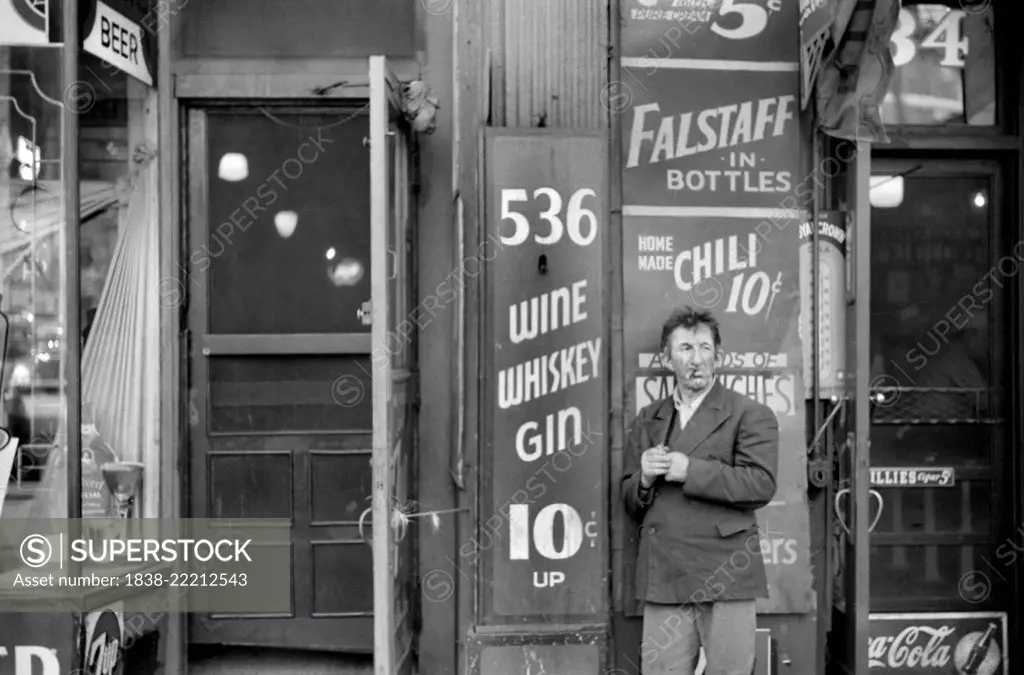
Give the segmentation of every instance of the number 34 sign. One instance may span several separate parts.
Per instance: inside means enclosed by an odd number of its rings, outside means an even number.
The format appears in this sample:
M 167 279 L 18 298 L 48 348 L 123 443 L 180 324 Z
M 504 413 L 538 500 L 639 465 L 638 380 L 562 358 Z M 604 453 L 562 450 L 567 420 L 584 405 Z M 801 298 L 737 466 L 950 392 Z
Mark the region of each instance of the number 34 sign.
M 649 61 L 655 59 L 717 59 L 759 61 L 798 61 L 798 2 L 794 0 L 723 0 L 713 3 L 690 0 L 624 0 L 622 38 L 623 56 Z M 640 63 L 641 68 L 654 63 Z

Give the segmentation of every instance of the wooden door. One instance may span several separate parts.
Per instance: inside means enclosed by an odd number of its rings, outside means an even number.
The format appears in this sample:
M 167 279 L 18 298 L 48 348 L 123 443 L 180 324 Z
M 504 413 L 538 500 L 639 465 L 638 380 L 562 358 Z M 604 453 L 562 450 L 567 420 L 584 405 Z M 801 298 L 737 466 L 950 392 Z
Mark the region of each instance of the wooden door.
M 182 264 L 187 303 L 188 346 L 189 502 L 192 517 L 231 518 L 290 518 L 292 525 L 292 607 L 288 613 L 237 616 L 197 615 L 190 620 L 190 642 L 369 652 L 373 644 L 373 558 L 368 531 L 360 535 L 360 518 L 370 508 L 374 417 L 373 374 L 368 308 L 374 264 L 370 249 L 369 117 L 366 104 L 345 108 L 291 108 L 256 102 L 245 106 L 199 108 L 188 111 L 187 145 L 188 197 L 186 257 Z
M 375 56 L 370 58 L 371 247 L 373 366 L 373 540 L 375 631 L 374 642 L 375 670 L 378 675 L 405 675 L 413 672 L 413 621 L 416 611 L 416 579 L 414 565 L 415 518 L 405 521 L 400 514 L 415 512 L 412 496 L 415 380 L 414 374 L 416 325 L 411 314 L 413 231 L 411 227 L 410 162 L 411 135 L 399 110 L 400 83 L 389 73 L 385 57 Z
M 869 532 L 879 504 L 872 504 L 872 493 L 869 481 L 870 451 L 870 316 L 870 245 L 871 241 L 869 191 L 870 167 L 870 144 L 859 143 L 857 158 L 847 176 L 847 208 L 852 217 L 848 220 L 847 241 L 846 388 L 840 437 L 845 436 L 845 442 L 838 443 L 833 474 L 835 538 L 830 569 L 834 572 L 833 619 L 827 654 L 828 672 L 868 675 L 869 617 Z

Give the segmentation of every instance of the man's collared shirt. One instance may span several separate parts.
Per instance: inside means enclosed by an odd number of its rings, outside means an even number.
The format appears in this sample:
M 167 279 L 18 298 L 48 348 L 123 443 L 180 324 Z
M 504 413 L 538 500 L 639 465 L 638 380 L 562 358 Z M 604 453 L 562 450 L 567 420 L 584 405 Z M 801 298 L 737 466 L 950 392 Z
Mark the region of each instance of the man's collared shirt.
M 678 388 L 674 389 L 673 394 L 673 401 L 678 417 L 680 431 L 684 430 L 686 426 L 710 391 L 712 387 L 708 387 L 705 391 L 696 397 L 691 403 L 687 404 L 681 396 Z M 642 484 L 642 482 L 638 482 L 637 492 L 642 502 L 649 503 L 653 496 L 651 488 L 645 488 Z
M 689 404 L 682 398 L 678 386 L 673 392 L 673 399 L 679 422 L 679 426 L 680 430 L 684 430 L 686 426 L 707 395 L 711 388 L 710 387 L 700 394 Z

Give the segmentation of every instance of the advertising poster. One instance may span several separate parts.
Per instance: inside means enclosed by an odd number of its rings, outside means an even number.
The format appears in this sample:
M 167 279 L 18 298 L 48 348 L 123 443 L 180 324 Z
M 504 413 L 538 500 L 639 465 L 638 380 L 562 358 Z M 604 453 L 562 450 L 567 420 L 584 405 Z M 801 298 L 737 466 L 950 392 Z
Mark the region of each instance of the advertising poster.
M 884 614 L 870 614 L 869 666 L 872 672 L 881 675 L 944 675 L 949 672 L 964 675 L 1008 675 L 1012 672 L 1009 663 L 1007 633 L 1007 614 L 1002 612 L 956 612 L 952 613 Z
M 780 356 L 786 351 L 799 315 L 799 282 L 798 223 L 723 217 L 625 217 L 623 226 L 624 278 L 625 345 L 628 352 L 660 337 L 660 328 L 670 311 L 686 304 L 711 311 L 720 322 L 726 352 L 742 355 L 728 360 L 723 367 L 747 368 L 788 367 Z
M 124 615 L 120 605 L 114 605 L 103 609 L 86 613 L 83 618 L 82 633 L 82 675 L 123 675 Z
M 486 262 L 488 305 L 485 345 L 493 346 L 486 358 L 486 398 L 485 496 L 491 511 L 480 515 L 479 549 L 487 551 L 485 614 L 494 623 L 582 618 L 604 611 L 606 594 L 594 591 L 605 587 L 607 571 L 606 525 L 608 352 L 605 315 L 603 234 L 607 210 L 605 186 L 607 147 L 603 136 L 494 131 L 487 137 L 487 233 L 496 243 L 491 259 Z
M 622 47 L 624 56 L 651 59 L 712 59 L 765 62 L 780 61 L 796 61 L 797 19 L 797 3 L 793 0 L 625 0 L 622 4 Z
M 710 207 L 733 210 L 761 209 L 765 217 L 782 208 L 800 181 L 799 78 L 795 63 L 792 72 L 758 72 L 672 69 L 668 68 L 628 68 L 623 77 L 632 92 L 632 104 L 623 115 L 623 203 L 628 206 L 687 208 L 694 214 Z

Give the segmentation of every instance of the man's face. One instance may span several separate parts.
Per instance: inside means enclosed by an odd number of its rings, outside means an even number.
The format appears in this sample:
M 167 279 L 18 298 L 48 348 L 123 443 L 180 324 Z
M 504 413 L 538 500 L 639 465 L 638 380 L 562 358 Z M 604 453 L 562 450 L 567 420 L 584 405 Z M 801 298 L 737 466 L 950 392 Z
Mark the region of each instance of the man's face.
M 664 352 L 665 360 L 671 364 L 677 381 L 681 387 L 695 393 L 699 393 L 709 388 L 714 381 L 714 373 L 721 363 L 721 351 L 715 347 L 713 335 L 709 327 L 705 325 L 699 325 L 693 329 L 678 327 L 670 336 Z

